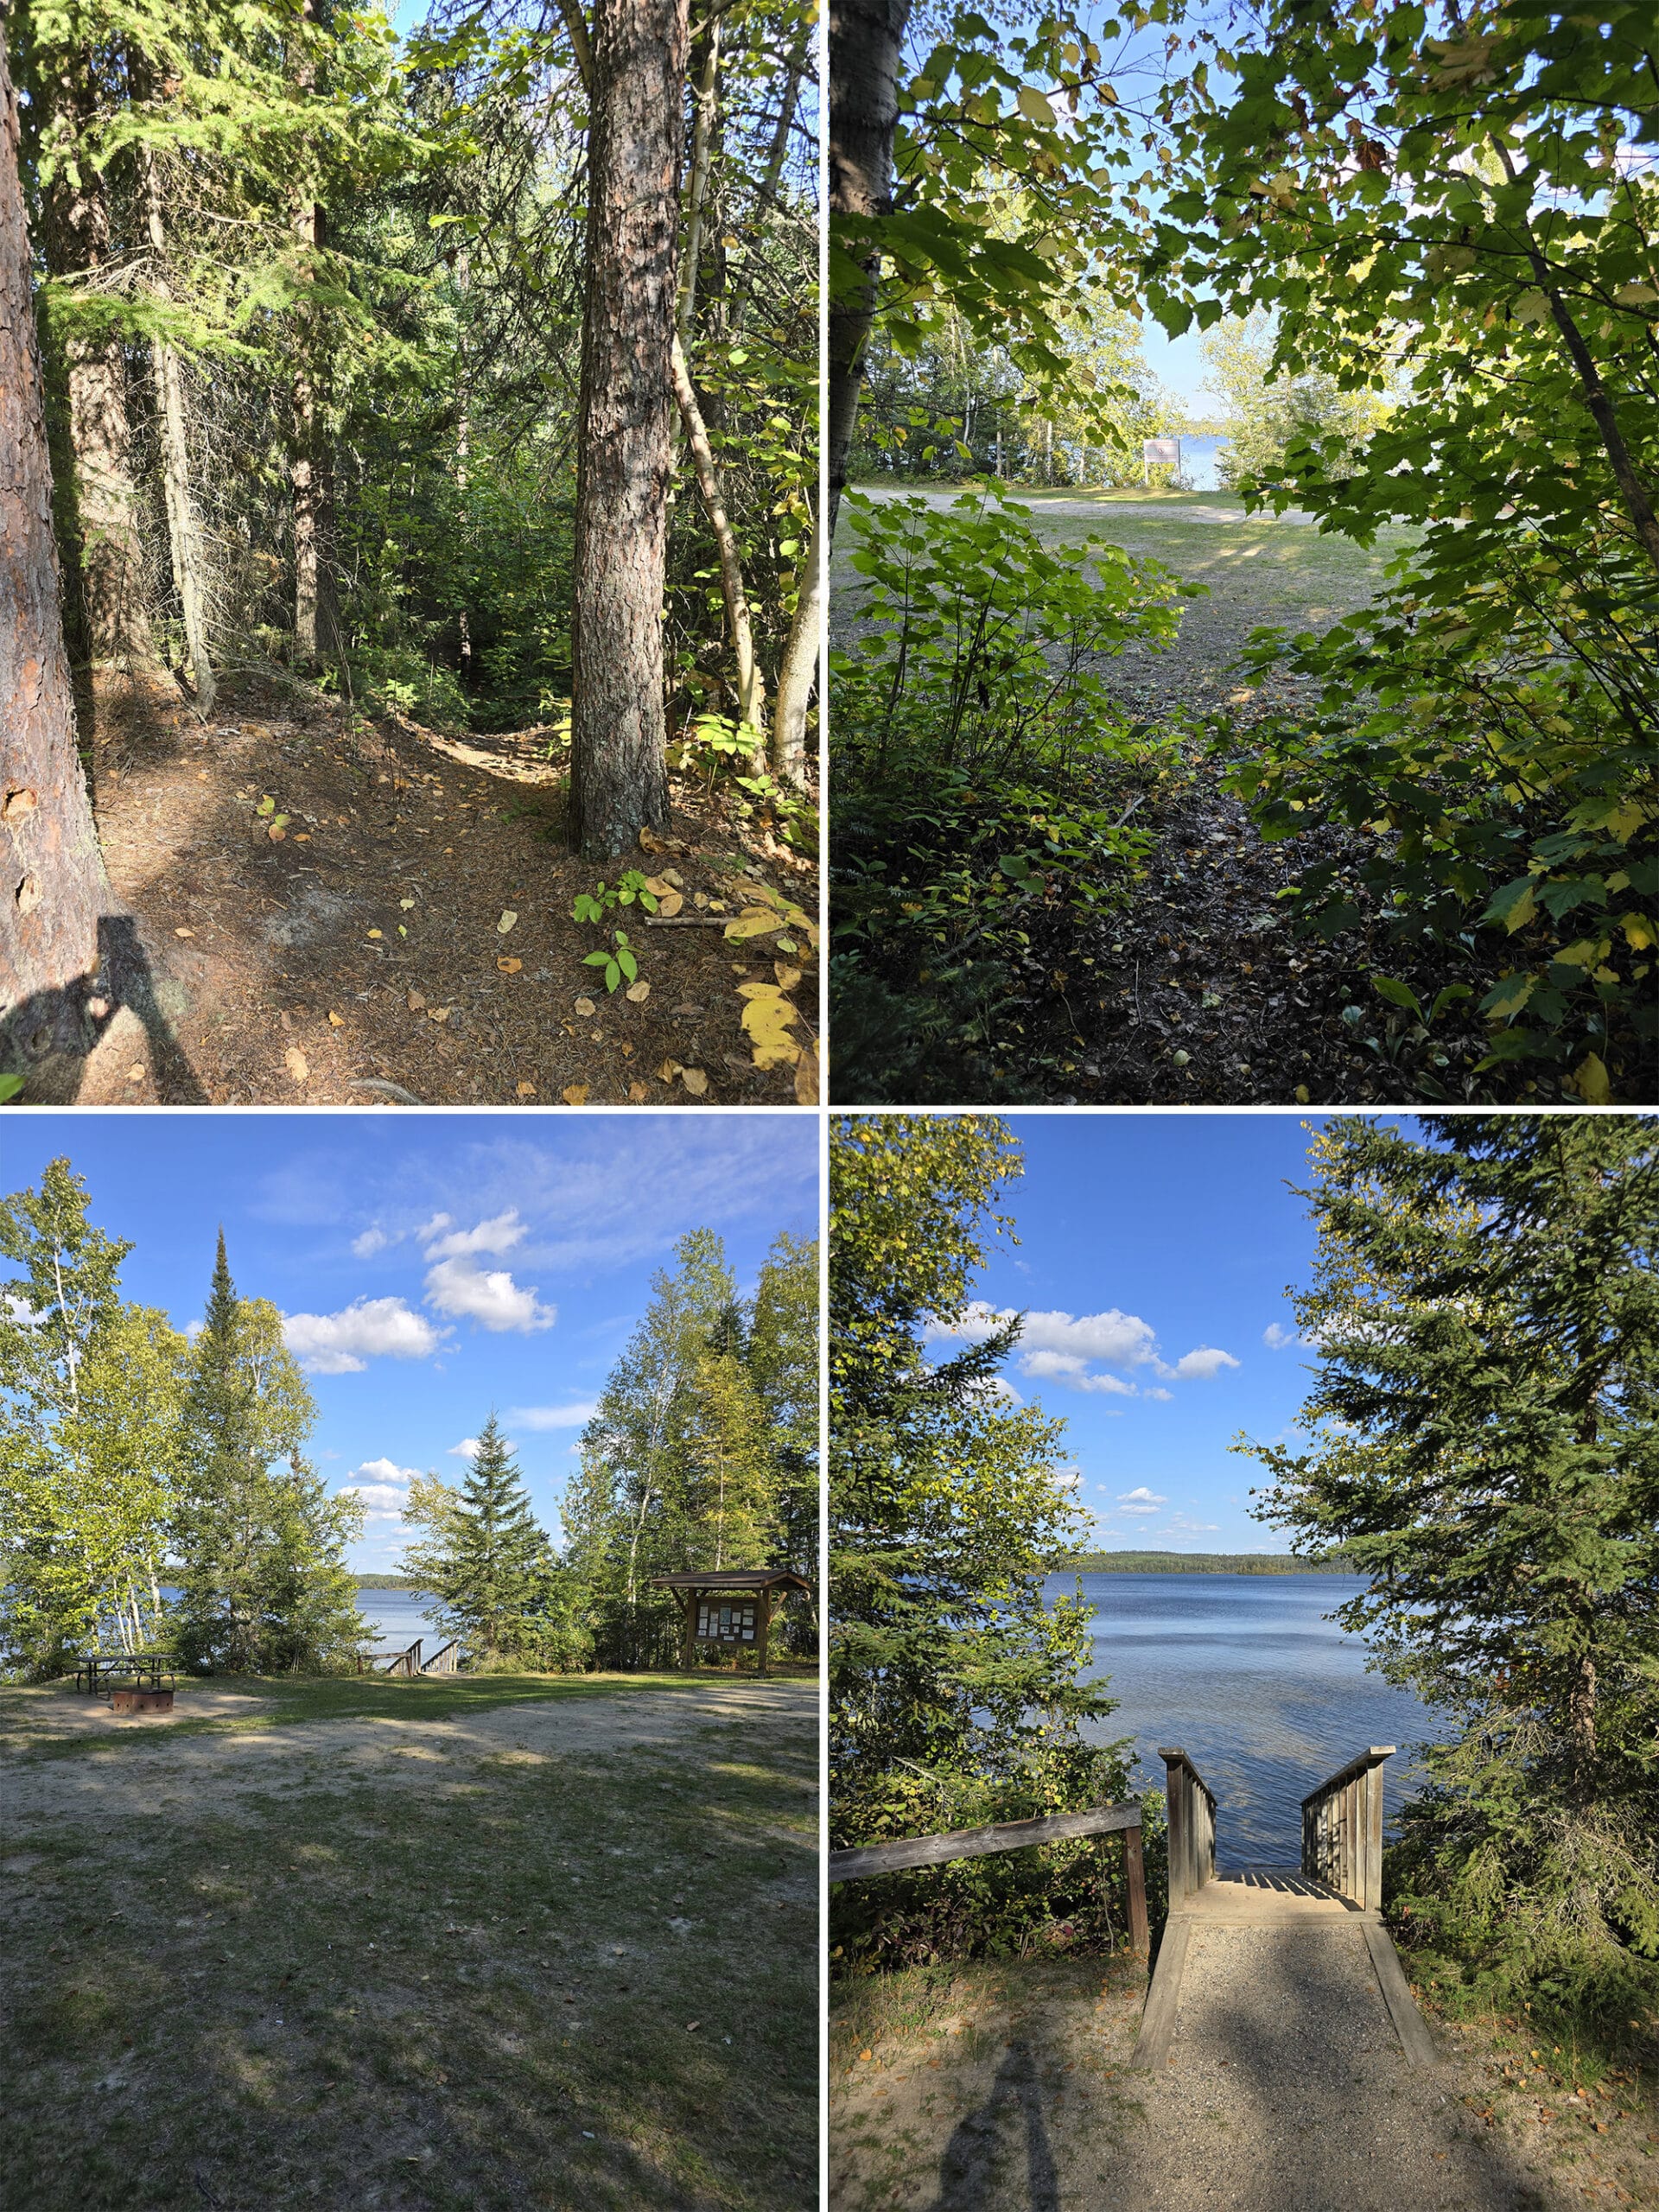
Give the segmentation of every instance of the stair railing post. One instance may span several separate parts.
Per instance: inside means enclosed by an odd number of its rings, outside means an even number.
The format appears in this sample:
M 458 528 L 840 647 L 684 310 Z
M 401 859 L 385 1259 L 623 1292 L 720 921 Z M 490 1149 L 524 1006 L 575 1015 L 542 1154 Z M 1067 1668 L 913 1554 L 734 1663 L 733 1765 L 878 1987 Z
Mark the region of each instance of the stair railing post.
M 1168 1908 L 1171 1913 L 1179 1909 L 1190 1890 L 1197 1885 L 1190 1878 L 1190 1797 L 1185 1751 L 1178 1748 L 1160 1748 L 1160 1754 L 1166 1766 L 1166 1849 L 1168 1876 Z
M 1144 1960 L 1149 1951 L 1149 1934 L 1145 1883 L 1144 1861 L 1141 1829 L 1139 1825 L 1123 1830 L 1123 1838 L 1132 1949 L 1136 1956 Z

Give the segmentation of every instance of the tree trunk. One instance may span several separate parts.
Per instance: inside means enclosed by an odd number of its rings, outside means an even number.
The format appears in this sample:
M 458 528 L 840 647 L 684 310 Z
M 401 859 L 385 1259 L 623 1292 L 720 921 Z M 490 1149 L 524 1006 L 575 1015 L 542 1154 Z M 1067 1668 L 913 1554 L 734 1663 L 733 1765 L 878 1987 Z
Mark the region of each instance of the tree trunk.
M 338 643 L 337 606 L 331 557 L 333 526 L 333 474 L 327 434 L 324 379 L 321 367 L 324 336 L 315 308 L 307 308 L 298 315 L 298 363 L 292 386 L 293 436 L 289 473 L 293 496 L 296 659 L 308 669 L 334 654 Z M 308 194 L 299 199 L 294 226 L 308 265 L 327 244 L 326 210 Z M 307 96 L 315 88 L 316 71 L 303 44 L 295 84 Z M 317 0 L 302 0 L 300 20 L 306 28 L 317 21 Z
M 215 703 L 216 685 L 207 640 L 207 598 L 199 534 L 189 494 L 188 459 L 181 365 L 177 350 L 159 339 L 152 345 L 152 365 L 161 415 L 163 486 L 174 578 L 182 607 L 187 654 L 198 713 L 206 717 Z M 166 275 L 166 238 L 158 168 L 153 149 L 143 154 L 149 237 L 156 264 L 153 287 L 159 299 L 172 298 Z
M 663 624 L 668 494 L 672 474 L 671 402 L 675 301 L 676 181 L 686 60 L 688 0 L 598 0 L 594 16 L 586 237 L 587 283 L 582 346 L 573 651 L 571 833 L 587 858 L 609 862 L 636 844 L 640 829 L 668 826 Z
M 898 111 L 896 86 L 911 0 L 832 0 L 830 23 L 829 201 L 832 228 L 836 217 L 880 218 L 892 213 L 892 149 Z M 833 282 L 829 311 L 827 445 L 830 505 L 827 526 L 832 541 L 855 422 L 864 360 L 873 327 L 879 286 L 879 253 L 870 252 L 860 265 L 858 283 L 838 298 Z
M 778 779 L 798 788 L 804 784 L 806 773 L 806 724 L 819 657 L 822 601 L 822 531 L 815 525 L 810 539 L 796 611 L 780 665 L 772 737 L 772 768 Z
M 728 516 L 715 462 L 677 334 L 671 347 L 671 365 L 675 391 L 692 458 L 702 503 L 716 543 L 728 623 L 737 664 L 739 720 L 757 731 L 754 765 L 756 773 L 763 772 L 766 766 L 764 690 L 754 652 L 752 625 L 735 536 Z
M 78 566 L 78 592 L 87 657 L 95 664 L 149 660 L 152 650 L 142 588 L 143 567 L 130 455 L 124 350 L 118 336 L 68 334 L 61 347 L 73 463 L 70 551 Z M 61 168 L 47 190 L 43 242 L 52 275 L 72 283 L 94 277 L 109 259 L 109 213 L 104 179 L 83 157 L 74 178 Z M 95 76 L 91 55 L 77 51 L 67 57 L 51 86 L 50 102 L 79 142 L 88 133 L 96 105 Z
M 685 197 L 686 234 L 682 253 L 677 323 L 681 346 L 689 350 L 695 325 L 703 215 L 712 160 L 720 52 L 720 18 L 716 16 L 708 26 L 704 58 L 696 91 L 691 169 Z
M 20 181 L 18 118 L 0 19 L 0 1073 L 23 1073 L 54 1050 L 85 1050 L 84 1001 L 99 962 L 99 921 L 110 896 L 75 743 L 73 705 L 61 623 L 41 372 L 30 283 L 30 252 Z

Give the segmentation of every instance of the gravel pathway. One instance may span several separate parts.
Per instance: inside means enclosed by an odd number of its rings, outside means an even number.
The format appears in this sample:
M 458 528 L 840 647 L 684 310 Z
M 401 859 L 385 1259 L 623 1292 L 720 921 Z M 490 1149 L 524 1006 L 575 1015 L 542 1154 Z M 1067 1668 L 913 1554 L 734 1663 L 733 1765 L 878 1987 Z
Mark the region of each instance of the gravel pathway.
M 1169 2066 L 1147 2080 L 1143 2122 L 1124 2142 L 1122 2202 L 1148 2207 L 1228 2207 L 1237 2212 L 1545 2212 L 1562 2201 L 1548 2183 L 1526 2172 L 1463 2102 L 1449 2074 L 1412 2069 L 1398 2045 L 1358 1926 L 1314 1929 L 1292 1924 L 1256 1929 L 1193 1927 Z

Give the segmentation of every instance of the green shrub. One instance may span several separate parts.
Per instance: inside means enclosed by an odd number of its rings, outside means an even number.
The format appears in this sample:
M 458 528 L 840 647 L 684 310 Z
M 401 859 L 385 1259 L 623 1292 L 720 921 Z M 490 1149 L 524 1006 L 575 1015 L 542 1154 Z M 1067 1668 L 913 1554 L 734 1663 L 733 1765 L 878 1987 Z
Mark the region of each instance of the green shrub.
M 1076 548 L 1046 548 L 1021 507 L 997 485 L 982 485 L 939 513 L 920 500 L 849 502 L 861 532 L 853 565 L 868 581 L 859 613 L 869 625 L 851 649 L 831 654 L 837 804 L 833 853 L 836 1096 L 842 1100 L 1015 1097 L 1033 1052 L 1013 1015 L 1020 968 L 1045 918 L 1103 909 L 1126 895 L 1152 839 L 1129 823 L 1137 791 L 1169 760 L 1173 741 L 1130 720 L 1111 699 L 1097 664 L 1131 642 L 1166 648 L 1177 635 L 1178 599 L 1200 590 L 1091 535 Z

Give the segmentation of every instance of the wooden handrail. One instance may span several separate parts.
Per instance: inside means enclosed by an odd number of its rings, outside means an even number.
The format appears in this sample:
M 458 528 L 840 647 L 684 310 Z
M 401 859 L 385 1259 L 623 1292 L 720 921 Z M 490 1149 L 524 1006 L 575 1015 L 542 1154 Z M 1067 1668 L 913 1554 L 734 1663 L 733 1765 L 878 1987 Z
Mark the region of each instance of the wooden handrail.
M 1216 1798 L 1185 1751 L 1180 1747 L 1160 1747 L 1159 1754 L 1166 1765 L 1168 1891 L 1169 1910 L 1180 1910 L 1187 1899 L 1215 1877 Z
M 1383 1765 L 1396 1746 L 1370 1746 L 1302 1799 L 1302 1873 L 1320 1881 L 1365 1910 L 1381 1910 L 1382 1894 Z
M 421 1663 L 420 1670 L 423 1675 L 440 1674 L 450 1675 L 458 1672 L 461 1647 L 458 1639 L 452 1638 L 440 1648 L 431 1657 Z
M 1123 1834 L 1128 1892 L 1131 1940 L 1136 1952 L 1145 1954 L 1148 1942 L 1140 1803 L 1131 1802 L 870 1846 L 845 1848 L 829 1853 L 829 1878 L 832 1883 L 942 1864 L 954 1859 L 985 1856 L 1051 1842 L 1115 1833 Z

